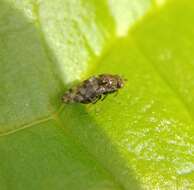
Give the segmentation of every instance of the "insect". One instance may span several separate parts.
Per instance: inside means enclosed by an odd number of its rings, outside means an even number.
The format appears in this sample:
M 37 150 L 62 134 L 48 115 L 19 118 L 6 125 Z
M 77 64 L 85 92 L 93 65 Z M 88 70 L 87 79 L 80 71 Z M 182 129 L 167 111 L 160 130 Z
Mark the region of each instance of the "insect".
M 96 103 L 99 99 L 104 100 L 107 95 L 108 94 L 113 93 L 118 91 L 118 89 L 122 88 L 124 84 L 123 80 L 119 75 L 105 74 L 99 74 L 101 75 L 93 76 L 91 77 L 74 87 L 69 89 L 64 95 L 61 100 L 65 103 L 84 103 L 82 104 Z

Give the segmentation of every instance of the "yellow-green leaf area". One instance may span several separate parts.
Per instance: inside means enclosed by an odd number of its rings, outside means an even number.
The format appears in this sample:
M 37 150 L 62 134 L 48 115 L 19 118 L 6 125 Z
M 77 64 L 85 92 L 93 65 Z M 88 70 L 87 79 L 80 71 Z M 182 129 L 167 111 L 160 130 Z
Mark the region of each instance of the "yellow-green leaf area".
M 194 159 L 193 154 L 194 146 L 193 89 L 194 73 L 193 60 L 194 28 L 192 20 L 194 16 L 194 4 L 190 1 L 157 1 L 143 0 L 137 1 L 123 0 L 119 1 L 111 0 L 65 0 L 45 1 L 35 0 L 19 1 L 5 0 L 0 2 L 0 150 L 0 189 L 6 190 L 41 189 L 59 190 L 63 189 L 82 190 L 109 190 L 178 189 L 194 189 Z M 122 75 L 127 81 L 118 94 L 112 94 L 94 104 L 83 105 L 79 104 L 62 104 L 61 98 L 66 89 L 88 77 L 100 73 L 110 73 Z

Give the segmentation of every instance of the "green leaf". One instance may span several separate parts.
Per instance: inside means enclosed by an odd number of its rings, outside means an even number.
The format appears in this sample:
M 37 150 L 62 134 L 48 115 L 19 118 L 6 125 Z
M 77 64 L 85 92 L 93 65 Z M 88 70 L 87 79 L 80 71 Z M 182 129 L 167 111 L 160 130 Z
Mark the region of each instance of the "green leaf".
M 193 155 L 194 145 L 194 102 L 193 93 L 194 69 L 193 62 L 194 38 L 192 18 L 194 18 L 194 4 L 190 1 L 157 1 L 141 0 L 137 1 L 123 0 L 119 1 L 113 0 L 63 0 L 47 1 L 27 0 L 17 1 L 5 0 L 0 2 L 0 153 L 0 189 L 4 190 L 39 189 L 78 189 L 82 190 L 129 189 L 137 190 L 144 189 L 194 189 L 194 159 Z M 127 81 L 124 88 L 120 90 L 117 96 L 111 95 L 104 100 L 93 104 L 84 105 L 74 104 L 62 105 L 61 98 L 65 90 L 73 83 L 99 73 L 114 73 L 122 75 Z

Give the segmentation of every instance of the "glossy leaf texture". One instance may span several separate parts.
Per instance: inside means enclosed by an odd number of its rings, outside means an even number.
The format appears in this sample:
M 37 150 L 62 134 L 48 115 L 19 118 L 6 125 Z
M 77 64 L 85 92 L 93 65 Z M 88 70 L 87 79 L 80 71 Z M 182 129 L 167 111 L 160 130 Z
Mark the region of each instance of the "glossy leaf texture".
M 62 189 L 83 190 L 124 189 L 129 190 L 158 189 L 194 189 L 194 110 L 194 53 L 194 27 L 193 23 L 194 13 L 194 3 L 188 0 L 184 1 L 159 1 L 141 0 L 137 1 L 125 0 L 57 0 L 53 1 L 25 0 L 18 1 L 8 0 L 1 0 L 0 5 L 0 150 L 0 190 L 43 189 L 58 190 Z M 127 79 L 124 88 L 116 95 L 112 94 L 105 99 L 94 104 L 83 105 L 77 104 L 62 104 L 61 98 L 66 89 L 88 77 L 101 73 L 111 73 L 119 74 Z

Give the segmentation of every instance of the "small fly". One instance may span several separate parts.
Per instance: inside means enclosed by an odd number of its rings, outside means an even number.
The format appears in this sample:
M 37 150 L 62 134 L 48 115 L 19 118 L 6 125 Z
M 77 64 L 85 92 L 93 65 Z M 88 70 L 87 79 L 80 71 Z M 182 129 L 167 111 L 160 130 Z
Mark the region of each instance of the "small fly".
M 69 89 L 64 95 L 61 100 L 65 103 L 84 103 L 82 104 L 96 103 L 99 99 L 104 100 L 105 97 L 109 94 L 116 92 L 121 88 L 122 88 L 124 84 L 124 80 L 118 75 L 106 74 L 99 74 L 101 75 L 91 77 L 74 87 Z

